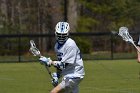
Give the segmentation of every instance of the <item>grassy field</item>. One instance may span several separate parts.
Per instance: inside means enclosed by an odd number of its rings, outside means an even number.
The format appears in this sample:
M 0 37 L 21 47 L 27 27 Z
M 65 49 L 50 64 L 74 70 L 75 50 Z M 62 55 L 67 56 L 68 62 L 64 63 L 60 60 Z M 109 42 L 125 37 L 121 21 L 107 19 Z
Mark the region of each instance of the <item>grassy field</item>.
M 137 63 L 136 60 L 94 60 L 92 61 L 84 61 L 86 74 L 84 80 L 81 82 L 80 87 L 80 93 L 140 93 L 140 64 Z M 44 66 L 36 62 L 32 63 L 28 62 L 30 63 L 0 63 L 0 93 L 49 93 L 49 91 L 53 88 L 50 82 L 50 79 L 46 70 Z

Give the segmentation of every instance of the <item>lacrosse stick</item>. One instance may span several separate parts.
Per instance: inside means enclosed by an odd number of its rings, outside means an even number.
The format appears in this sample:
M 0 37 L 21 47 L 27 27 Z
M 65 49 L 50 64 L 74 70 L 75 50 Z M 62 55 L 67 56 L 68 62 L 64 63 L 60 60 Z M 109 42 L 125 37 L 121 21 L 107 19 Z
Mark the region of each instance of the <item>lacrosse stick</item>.
M 33 40 L 30 40 L 30 46 L 31 44 L 30 49 L 29 51 L 35 56 L 37 56 L 42 57 L 40 51 L 37 49 L 35 44 Z
M 120 26 L 118 35 L 121 36 L 124 41 L 129 42 L 136 48 L 139 53 L 140 53 L 140 51 L 135 44 L 132 37 L 130 35 L 128 31 L 128 28 L 126 27 L 121 27 Z
M 33 40 L 30 40 L 30 46 L 31 44 L 29 51 L 35 56 L 37 56 L 42 57 L 42 56 L 38 48 L 36 48 L 36 46 Z M 44 64 L 51 78 L 52 80 L 53 78 L 51 74 L 51 72 L 48 67 L 47 64 Z

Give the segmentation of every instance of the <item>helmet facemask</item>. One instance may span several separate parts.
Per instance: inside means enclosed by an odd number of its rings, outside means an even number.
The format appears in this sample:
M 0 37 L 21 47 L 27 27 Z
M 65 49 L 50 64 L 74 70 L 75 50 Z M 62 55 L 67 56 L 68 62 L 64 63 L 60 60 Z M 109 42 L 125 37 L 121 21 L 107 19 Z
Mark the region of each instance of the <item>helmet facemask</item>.
M 58 33 L 56 32 L 55 34 L 57 42 L 60 44 L 63 44 L 68 38 L 69 34 L 68 33 L 62 34 L 63 33 Z

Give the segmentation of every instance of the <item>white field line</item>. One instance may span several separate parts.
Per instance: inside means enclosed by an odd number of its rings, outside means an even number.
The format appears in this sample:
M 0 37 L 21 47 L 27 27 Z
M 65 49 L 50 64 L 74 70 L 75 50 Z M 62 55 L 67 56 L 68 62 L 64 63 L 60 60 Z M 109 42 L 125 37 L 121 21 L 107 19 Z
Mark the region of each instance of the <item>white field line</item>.
M 12 78 L 3 77 L 0 77 L 0 80 L 16 80 Z

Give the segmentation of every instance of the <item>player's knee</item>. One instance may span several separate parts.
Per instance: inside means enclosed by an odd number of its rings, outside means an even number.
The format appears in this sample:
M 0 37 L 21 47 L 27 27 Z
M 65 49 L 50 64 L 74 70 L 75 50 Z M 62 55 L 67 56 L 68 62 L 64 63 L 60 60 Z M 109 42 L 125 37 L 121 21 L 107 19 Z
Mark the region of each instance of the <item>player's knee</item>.
M 57 93 L 57 92 L 52 90 L 50 93 Z
M 50 93 L 58 93 L 58 90 L 57 92 L 54 88 Z
M 140 63 L 140 58 L 138 58 L 138 63 Z

